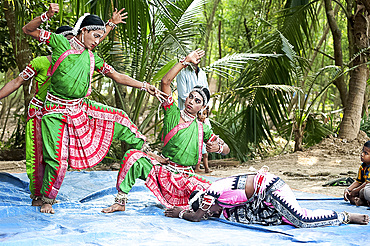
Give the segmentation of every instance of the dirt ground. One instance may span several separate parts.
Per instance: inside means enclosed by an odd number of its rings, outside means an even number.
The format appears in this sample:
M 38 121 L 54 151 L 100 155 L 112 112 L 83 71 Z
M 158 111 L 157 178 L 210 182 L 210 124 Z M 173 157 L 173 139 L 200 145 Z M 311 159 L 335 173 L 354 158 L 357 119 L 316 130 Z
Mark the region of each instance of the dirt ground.
M 362 131 L 355 140 L 349 142 L 345 140 L 332 137 L 324 139 L 321 143 L 303 151 L 289 154 L 284 154 L 261 160 L 252 160 L 241 164 L 237 161 L 232 159 L 216 160 L 210 161 L 209 165 L 213 172 L 207 175 L 214 177 L 226 177 L 235 174 L 254 171 L 259 169 L 264 165 L 268 166 L 270 171 L 283 179 L 292 189 L 306 192 L 317 193 L 338 197 L 342 197 L 345 187 L 341 186 L 322 186 L 328 182 L 340 178 L 349 177 L 356 178 L 359 165 L 361 164 L 360 157 L 363 145 L 366 141 L 370 140 Z M 25 160 L 19 161 L 0 161 L 0 172 L 16 173 L 25 172 Z M 118 170 L 119 164 L 108 165 L 97 165 L 93 170 Z

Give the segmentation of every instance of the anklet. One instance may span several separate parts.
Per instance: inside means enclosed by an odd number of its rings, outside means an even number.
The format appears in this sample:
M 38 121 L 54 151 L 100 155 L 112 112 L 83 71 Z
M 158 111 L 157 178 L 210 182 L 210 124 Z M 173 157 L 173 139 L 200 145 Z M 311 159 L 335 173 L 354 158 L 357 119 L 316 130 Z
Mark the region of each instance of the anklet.
M 125 206 L 128 200 L 127 195 L 127 194 L 120 191 L 115 198 L 115 204 L 118 204 L 122 206 Z
M 53 205 L 57 202 L 56 201 L 55 199 L 48 198 L 44 196 L 43 195 L 41 199 L 44 204 L 48 204 Z
M 349 224 L 350 220 L 350 214 L 348 212 L 344 211 L 342 212 L 344 216 L 343 223 L 345 224 Z

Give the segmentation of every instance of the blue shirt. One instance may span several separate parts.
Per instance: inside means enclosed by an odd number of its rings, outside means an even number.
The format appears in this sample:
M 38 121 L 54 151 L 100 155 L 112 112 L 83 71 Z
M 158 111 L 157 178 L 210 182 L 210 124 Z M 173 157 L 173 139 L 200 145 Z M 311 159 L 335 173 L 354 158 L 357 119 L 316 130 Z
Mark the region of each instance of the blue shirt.
M 196 85 L 200 85 L 209 88 L 208 86 L 207 77 L 204 71 L 198 67 L 199 71 L 197 76 L 194 70 L 189 66 L 188 67 L 184 69 L 178 74 L 176 79 L 177 83 L 178 97 L 178 106 L 180 110 L 184 109 L 185 105 L 185 101 L 189 94 Z

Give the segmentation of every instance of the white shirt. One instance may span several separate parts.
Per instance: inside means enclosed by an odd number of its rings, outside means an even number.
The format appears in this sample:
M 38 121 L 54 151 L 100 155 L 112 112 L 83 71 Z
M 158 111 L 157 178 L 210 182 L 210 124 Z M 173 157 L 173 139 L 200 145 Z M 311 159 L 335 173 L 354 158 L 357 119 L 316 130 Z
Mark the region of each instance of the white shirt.
M 202 69 L 198 67 L 199 71 L 197 76 L 194 70 L 189 66 L 181 71 L 177 76 L 176 81 L 177 81 L 178 99 L 178 106 L 180 110 L 184 109 L 185 105 L 185 101 L 189 94 L 196 85 L 200 85 L 209 88 L 207 80 L 207 77 L 205 73 Z

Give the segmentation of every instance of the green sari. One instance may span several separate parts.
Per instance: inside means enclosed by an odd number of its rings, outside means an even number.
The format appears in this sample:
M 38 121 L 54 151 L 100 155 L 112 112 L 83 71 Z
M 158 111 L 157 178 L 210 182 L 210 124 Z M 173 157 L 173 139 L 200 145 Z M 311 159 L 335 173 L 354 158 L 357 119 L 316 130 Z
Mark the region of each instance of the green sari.
M 43 39 L 52 49 L 52 75 L 49 90 L 44 104 L 42 122 L 43 154 L 46 165 L 44 178 L 41 192 L 44 196 L 43 201 L 53 203 L 65 176 L 68 166 L 77 169 L 89 168 L 99 163 L 107 154 L 113 139 L 124 141 L 132 148 L 137 149 L 141 148 L 146 138 L 140 132 L 124 111 L 93 101 L 86 97 L 90 95 L 92 76 L 94 71 L 105 73 L 110 72 L 112 68 L 103 61 L 97 54 L 85 49 L 84 45 L 74 37 L 69 42 L 64 36 L 43 31 L 40 35 Z

